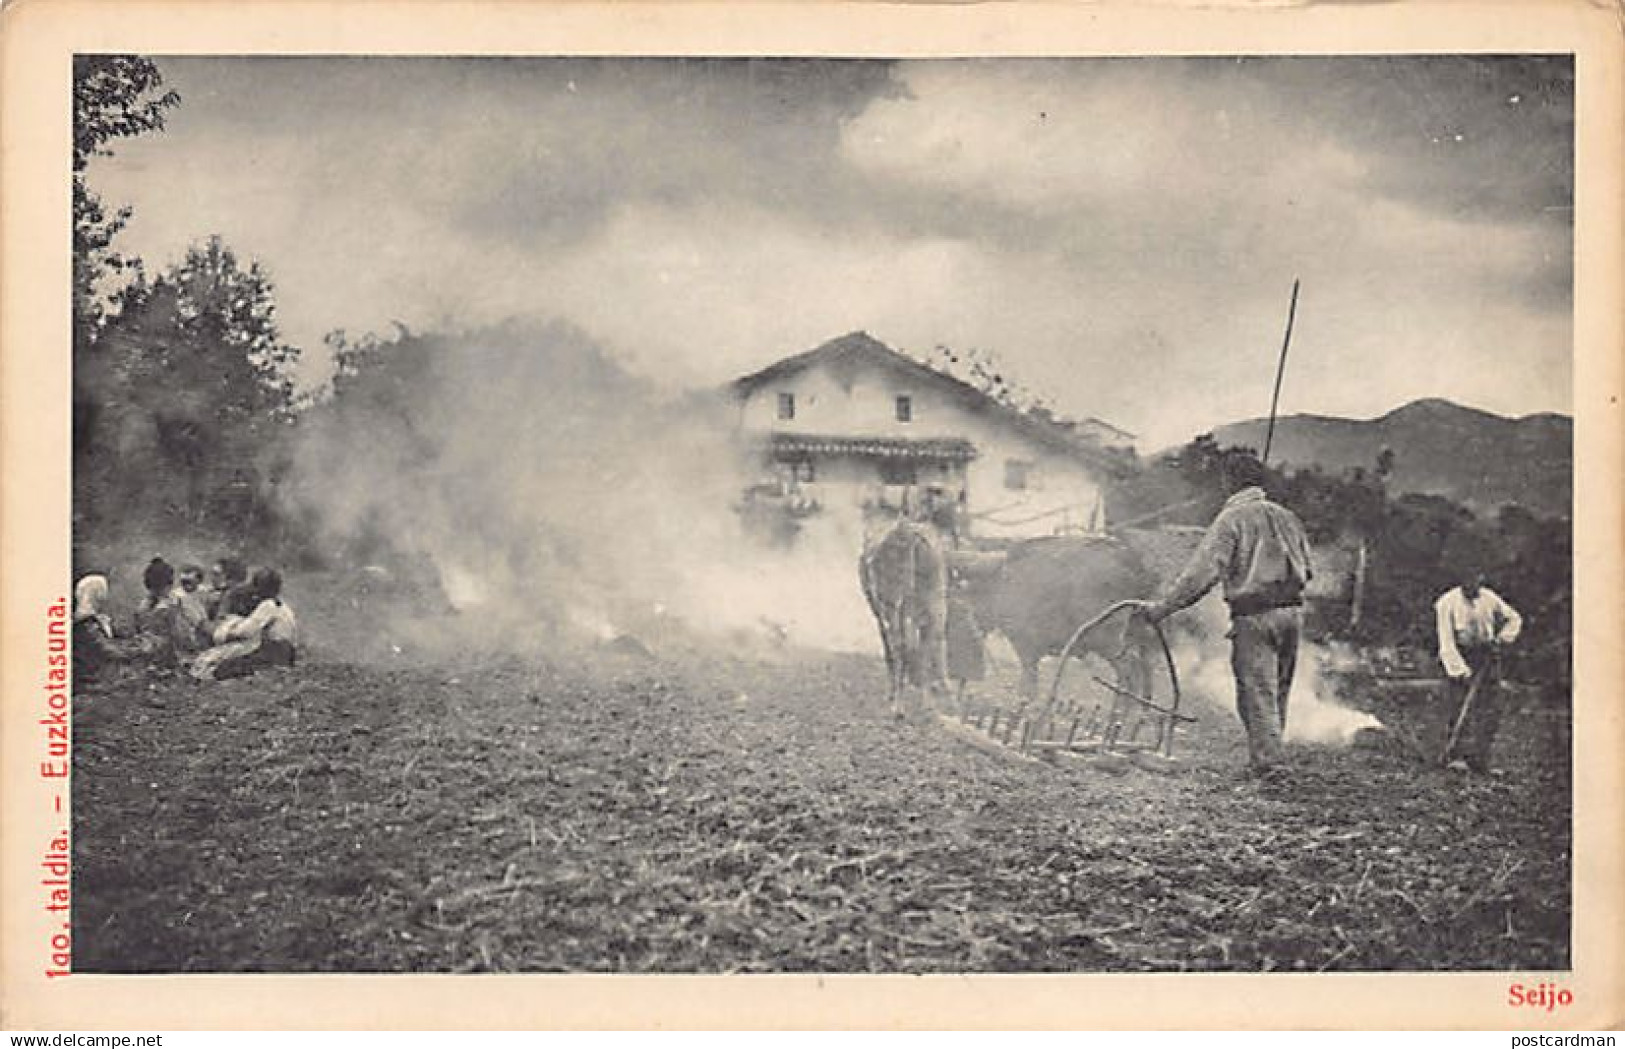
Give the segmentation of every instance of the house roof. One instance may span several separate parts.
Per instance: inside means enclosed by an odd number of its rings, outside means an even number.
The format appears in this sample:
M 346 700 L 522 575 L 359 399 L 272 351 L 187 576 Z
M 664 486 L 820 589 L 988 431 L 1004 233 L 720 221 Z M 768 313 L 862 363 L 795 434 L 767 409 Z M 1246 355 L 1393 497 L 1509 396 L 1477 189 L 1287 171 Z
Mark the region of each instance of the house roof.
M 898 352 L 861 330 L 835 338 L 809 351 L 787 357 L 731 383 L 733 395 L 742 399 L 762 386 L 823 363 L 868 363 L 942 390 L 972 412 L 989 415 L 1032 440 L 1061 453 L 1072 455 L 1098 468 L 1114 471 L 1121 465 L 1118 458 L 1088 438 L 1054 420 L 1012 408 L 971 385 Z M 1124 433 L 1093 418 L 1088 422 Z
M 775 454 L 789 456 L 811 454 L 852 454 L 885 458 L 928 460 L 968 461 L 977 457 L 977 450 L 971 442 L 962 438 L 931 438 L 925 439 L 882 437 L 855 437 L 780 432 L 768 435 L 768 446 Z
M 1081 426 L 1105 431 L 1117 438 L 1127 441 L 1131 441 L 1137 438 L 1137 434 L 1123 429 L 1094 416 L 1089 416 L 1079 421 Z

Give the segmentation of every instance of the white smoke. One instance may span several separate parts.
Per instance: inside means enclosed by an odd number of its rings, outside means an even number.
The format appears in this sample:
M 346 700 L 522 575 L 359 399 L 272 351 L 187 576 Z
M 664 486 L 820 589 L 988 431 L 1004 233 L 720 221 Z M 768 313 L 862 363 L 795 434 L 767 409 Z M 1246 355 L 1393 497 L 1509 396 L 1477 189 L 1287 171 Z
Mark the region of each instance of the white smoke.
M 1380 721 L 1370 714 L 1352 709 L 1339 702 L 1325 675 L 1333 657 L 1326 647 L 1318 644 L 1306 644 L 1301 649 L 1291 697 L 1285 738 L 1289 741 L 1347 746 L 1361 729 L 1382 727 Z
M 837 519 L 813 518 L 787 549 L 738 547 L 713 558 L 691 560 L 682 566 L 685 582 L 673 606 L 678 615 L 733 634 L 761 633 L 790 645 L 841 652 L 878 652 L 879 646 L 875 625 L 859 584 L 858 571 L 861 537 Z
M 1289 700 L 1285 739 L 1290 742 L 1340 746 L 1349 745 L 1361 729 L 1382 727 L 1375 716 L 1349 708 L 1338 700 L 1326 674 L 1349 658 L 1340 647 L 1307 642 L 1301 645 Z M 1214 708 L 1234 715 L 1236 695 L 1223 606 L 1216 598 L 1208 598 L 1180 620 L 1180 634 L 1173 644 L 1184 693 Z
M 858 584 L 859 527 L 831 511 L 813 517 L 790 547 L 774 546 L 747 530 L 735 508 L 762 466 L 733 431 L 734 419 L 720 395 L 677 398 L 628 374 L 612 356 L 573 328 L 513 323 L 488 330 L 403 337 L 383 345 L 359 383 L 304 421 L 286 494 L 328 551 L 364 550 L 355 556 L 422 565 L 456 615 L 434 624 L 448 643 L 464 644 L 459 618 L 484 646 L 533 649 L 554 640 L 602 643 L 627 635 L 645 647 L 703 639 L 853 651 L 877 651 L 875 628 Z

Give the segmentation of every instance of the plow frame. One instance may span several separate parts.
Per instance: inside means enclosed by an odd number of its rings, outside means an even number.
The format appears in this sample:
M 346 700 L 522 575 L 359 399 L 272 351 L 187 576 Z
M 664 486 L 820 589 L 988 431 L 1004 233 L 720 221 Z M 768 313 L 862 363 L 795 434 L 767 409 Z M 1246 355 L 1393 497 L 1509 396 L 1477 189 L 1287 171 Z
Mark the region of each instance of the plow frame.
M 943 720 L 955 734 L 984 749 L 990 746 L 1034 761 L 1040 756 L 1081 756 L 1085 754 L 1147 752 L 1172 760 L 1175 729 L 1180 722 L 1191 723 L 1198 719 L 1180 711 L 1181 691 L 1177 667 L 1161 624 L 1147 621 L 1157 639 L 1170 687 L 1170 701 L 1167 706 L 1092 674 L 1092 680 L 1112 693 L 1118 700 L 1108 705 L 1098 704 L 1086 719 L 1079 711 L 1063 711 L 1060 689 L 1069 662 L 1084 640 L 1122 614 L 1137 615 L 1148 603 L 1129 599 L 1112 605 L 1079 626 L 1061 650 L 1047 697 L 1038 710 L 1029 713 L 1030 702 L 1024 702 L 1014 710 L 989 709 L 973 713 L 962 709 L 956 717 L 943 716 Z M 1118 714 L 1125 700 L 1154 715 L 1155 737 L 1151 742 L 1138 740 L 1139 722 L 1129 739 L 1122 739 L 1123 720 Z

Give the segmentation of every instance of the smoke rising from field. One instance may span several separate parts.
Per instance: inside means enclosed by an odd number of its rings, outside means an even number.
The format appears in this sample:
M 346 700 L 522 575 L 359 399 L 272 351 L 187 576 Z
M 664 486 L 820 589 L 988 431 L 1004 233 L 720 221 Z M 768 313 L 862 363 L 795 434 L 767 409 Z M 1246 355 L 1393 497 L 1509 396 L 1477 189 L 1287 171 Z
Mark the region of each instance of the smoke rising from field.
M 1350 744 L 1361 729 L 1381 726 L 1377 718 L 1341 704 L 1324 673 L 1338 658 L 1330 647 L 1312 642 L 1301 644 L 1289 702 L 1285 739 L 1290 742 L 1343 746 Z M 1180 669 L 1181 685 L 1190 696 L 1210 706 L 1233 713 L 1235 709 L 1235 688 L 1228 643 L 1224 641 L 1228 628 L 1219 600 L 1210 596 L 1180 620 L 1178 640 L 1174 641 L 1174 654 Z
M 495 650 L 534 651 L 555 640 L 605 642 L 627 634 L 649 647 L 696 637 L 841 648 L 869 647 L 873 630 L 856 583 L 856 538 L 833 532 L 825 542 L 785 552 L 751 540 L 734 509 L 756 466 L 733 439 L 731 407 L 719 396 L 675 396 L 631 375 L 583 333 L 566 325 L 514 323 L 467 333 L 400 336 L 369 349 L 352 379 L 339 378 L 333 397 L 306 418 L 287 489 L 295 507 L 341 564 L 382 566 L 391 578 L 416 576 L 415 597 L 395 602 L 392 619 L 456 610 L 434 628 L 450 640 Z

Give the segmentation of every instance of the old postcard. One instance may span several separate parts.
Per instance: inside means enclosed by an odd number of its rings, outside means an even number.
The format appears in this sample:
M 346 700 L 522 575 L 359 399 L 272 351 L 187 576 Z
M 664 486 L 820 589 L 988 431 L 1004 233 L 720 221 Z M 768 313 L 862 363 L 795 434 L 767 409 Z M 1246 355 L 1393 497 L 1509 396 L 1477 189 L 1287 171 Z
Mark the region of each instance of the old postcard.
M 0 1027 L 119 1027 L 1600 1027 L 1625 1021 L 1620 898 L 1621 36 L 1614 12 L 1577 3 L 1159 11 L 1113 6 L 66 3 L 7 8 L 3 124 L 4 945 Z

